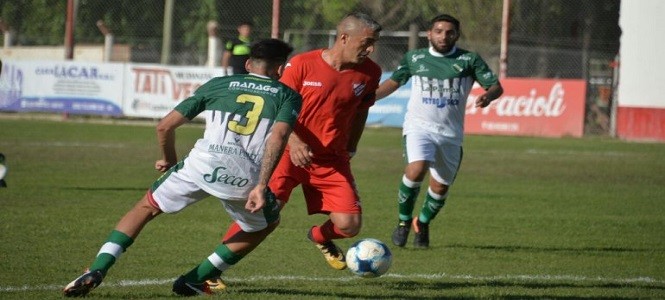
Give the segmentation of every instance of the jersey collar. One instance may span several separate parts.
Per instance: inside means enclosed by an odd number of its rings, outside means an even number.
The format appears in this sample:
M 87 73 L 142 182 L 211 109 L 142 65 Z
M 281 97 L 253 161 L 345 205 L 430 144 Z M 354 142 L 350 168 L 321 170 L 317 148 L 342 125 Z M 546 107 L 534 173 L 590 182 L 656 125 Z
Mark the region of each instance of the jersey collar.
M 269 79 L 270 77 L 263 75 L 262 75 L 255 73 L 249 73 L 249 75 L 251 75 L 263 78 Z
M 449 52 L 445 53 L 441 53 L 437 52 L 434 48 L 430 46 L 429 49 L 429 53 L 433 56 L 438 57 L 442 57 L 450 55 L 456 52 L 457 51 L 457 47 L 455 45 Z

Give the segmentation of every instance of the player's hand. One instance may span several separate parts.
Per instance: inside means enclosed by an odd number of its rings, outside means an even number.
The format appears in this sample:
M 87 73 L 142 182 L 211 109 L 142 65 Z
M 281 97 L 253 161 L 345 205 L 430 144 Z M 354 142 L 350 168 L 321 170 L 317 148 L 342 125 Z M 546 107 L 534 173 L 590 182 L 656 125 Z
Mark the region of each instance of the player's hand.
M 481 108 L 485 108 L 486 107 L 490 104 L 492 100 L 491 101 L 487 95 L 488 94 L 483 94 L 476 99 L 475 103 L 475 107 Z
M 290 140 L 289 147 L 290 145 L 290 156 L 292 163 L 296 166 L 301 167 L 305 167 L 311 164 L 313 156 L 311 149 L 307 144 L 300 141 Z
M 266 187 L 264 186 L 258 186 L 251 190 L 246 203 L 245 208 L 252 213 L 255 213 L 263 209 L 266 203 L 265 195 L 265 191 Z
M 160 172 L 166 172 L 173 164 L 163 159 L 159 160 L 158 159 L 155 163 L 155 169 Z

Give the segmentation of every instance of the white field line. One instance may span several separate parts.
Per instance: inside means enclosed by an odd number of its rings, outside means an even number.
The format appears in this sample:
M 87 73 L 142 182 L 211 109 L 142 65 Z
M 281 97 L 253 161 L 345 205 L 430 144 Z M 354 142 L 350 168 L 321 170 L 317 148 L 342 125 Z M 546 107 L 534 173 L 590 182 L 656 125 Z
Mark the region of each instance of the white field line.
M 486 282 L 497 281 L 510 281 L 563 282 L 575 282 L 582 283 L 586 282 L 601 283 L 634 284 L 665 284 L 665 280 L 656 279 L 649 277 L 617 278 L 593 277 L 570 275 L 500 275 L 490 276 L 460 275 L 440 273 L 438 274 L 400 274 L 388 273 L 382 277 L 402 279 L 418 279 L 437 280 L 446 279 L 476 281 Z M 279 275 L 281 276 L 259 276 L 235 277 L 223 278 L 227 282 L 249 282 L 272 281 L 307 281 L 311 282 L 324 281 L 345 282 L 355 280 L 366 280 L 355 276 L 337 277 L 321 277 L 299 276 Z M 101 286 L 112 287 L 122 287 L 139 286 L 162 285 L 172 283 L 176 278 L 168 279 L 155 279 L 125 280 L 106 282 Z M 61 290 L 67 283 L 59 285 L 48 285 L 0 286 L 0 292 L 34 291 L 35 290 Z

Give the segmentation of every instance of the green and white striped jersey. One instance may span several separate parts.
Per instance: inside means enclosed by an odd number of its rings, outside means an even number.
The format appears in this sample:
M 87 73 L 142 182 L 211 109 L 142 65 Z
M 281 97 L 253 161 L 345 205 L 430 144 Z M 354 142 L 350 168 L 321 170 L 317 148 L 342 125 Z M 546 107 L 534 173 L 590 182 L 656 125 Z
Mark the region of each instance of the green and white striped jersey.
M 193 179 L 207 192 L 219 197 L 244 199 L 250 190 L 257 182 L 266 141 L 275 122 L 285 122 L 293 126 L 301 108 L 302 100 L 299 94 L 279 81 L 254 74 L 246 74 L 214 78 L 197 89 L 194 95 L 179 103 L 175 109 L 190 120 L 201 113 L 205 114 L 206 125 L 203 138 L 199 139 L 189 154 L 188 160 L 192 165 L 185 167 L 191 167 L 202 176 Z M 245 180 L 236 180 L 231 184 L 219 184 L 219 176 L 247 179 Z
M 423 130 L 442 135 L 453 144 L 461 146 L 463 139 L 464 118 L 467 98 L 475 81 L 485 88 L 498 83 L 497 77 L 478 54 L 459 48 L 452 49 L 450 53 L 444 55 L 435 51 L 431 48 L 422 48 L 407 52 L 402 59 L 396 71 L 392 74 L 391 79 L 403 86 L 412 77 L 412 88 L 403 127 L 405 131 L 414 130 Z

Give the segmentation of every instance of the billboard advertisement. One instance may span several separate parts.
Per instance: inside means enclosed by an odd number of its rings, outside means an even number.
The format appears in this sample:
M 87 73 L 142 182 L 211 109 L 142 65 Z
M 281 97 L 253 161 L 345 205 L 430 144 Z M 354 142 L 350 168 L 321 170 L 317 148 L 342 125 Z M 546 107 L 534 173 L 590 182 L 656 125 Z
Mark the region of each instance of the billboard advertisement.
M 567 136 L 581 137 L 583 134 L 586 85 L 584 80 L 569 80 L 514 78 L 501 80 L 504 91 L 503 95 L 494 101 L 487 108 L 474 108 L 475 99 L 485 92 L 480 86 L 474 86 L 466 103 L 465 132 L 471 134 L 538 136 L 556 137 Z M 370 110 L 367 123 L 373 125 L 396 127 L 402 127 L 411 89 L 410 83 L 407 83 L 392 94 L 376 103 Z M 388 75 L 384 74 L 382 80 L 388 79 Z
M 475 99 L 485 92 L 479 86 L 473 89 L 467 101 L 465 124 L 465 132 L 473 134 L 511 135 L 558 137 L 567 136 L 580 137 L 583 135 L 586 86 L 585 80 L 526 79 L 511 78 L 501 80 L 504 91 L 503 96 L 493 101 L 487 108 L 478 108 L 474 107 Z
M 66 61 L 22 61 L 4 60 L 0 80 L 0 110 L 4 111 L 27 112 L 35 111 L 80 114 L 107 115 L 119 116 L 123 113 L 121 109 L 122 95 L 123 64 L 106 64 Z
M 126 116 L 160 118 L 164 116 L 180 102 L 193 94 L 196 89 L 212 78 L 223 75 L 221 68 L 183 67 L 146 64 L 126 64 L 125 88 L 123 110 Z

